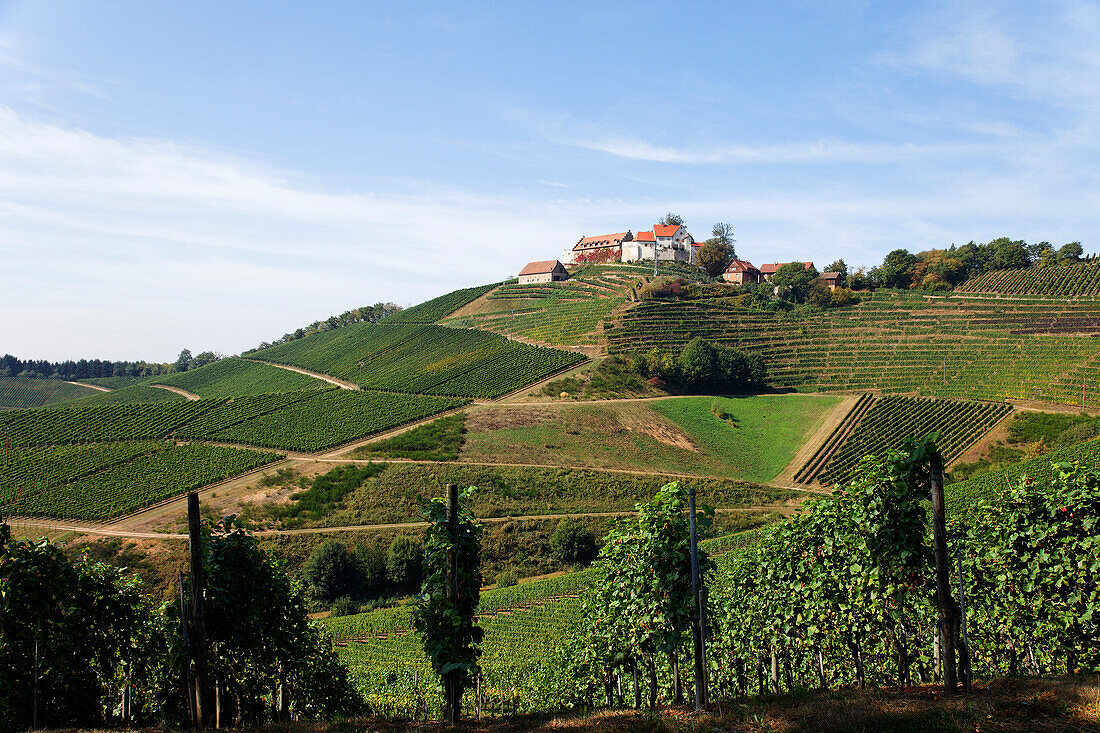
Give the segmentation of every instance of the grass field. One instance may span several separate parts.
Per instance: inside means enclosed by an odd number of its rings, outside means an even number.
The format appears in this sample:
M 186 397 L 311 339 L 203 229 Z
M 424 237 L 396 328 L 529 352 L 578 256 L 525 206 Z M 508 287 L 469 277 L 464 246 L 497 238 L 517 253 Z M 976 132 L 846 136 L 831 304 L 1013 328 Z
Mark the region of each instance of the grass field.
M 485 408 L 473 411 L 468 416 L 466 442 L 460 454 L 460 461 L 527 463 L 611 469 L 666 471 L 765 482 L 775 477 L 793 458 L 807 436 L 815 430 L 841 399 L 836 397 L 812 395 L 769 395 L 738 398 L 686 397 L 641 402 L 535 405 Z M 711 410 L 716 405 L 730 417 L 724 421 Z

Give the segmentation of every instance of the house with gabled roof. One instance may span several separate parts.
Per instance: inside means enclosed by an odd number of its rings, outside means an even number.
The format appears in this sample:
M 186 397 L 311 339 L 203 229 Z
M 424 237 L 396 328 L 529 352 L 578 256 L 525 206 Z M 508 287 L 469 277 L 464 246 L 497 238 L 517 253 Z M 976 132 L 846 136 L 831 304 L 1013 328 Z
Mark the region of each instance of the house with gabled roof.
M 565 266 L 558 260 L 538 261 L 528 263 L 520 272 L 518 278 L 520 284 L 532 284 L 568 280 L 569 273 Z
M 750 263 L 746 261 L 735 258 L 733 258 L 721 276 L 724 281 L 731 282 L 738 284 L 757 283 L 761 281 L 761 271 Z
M 760 266 L 759 270 L 763 281 L 771 281 L 777 271 L 782 267 L 790 263 L 771 263 Z M 813 262 L 800 262 L 804 269 L 809 269 L 814 267 Z
M 656 224 L 651 231 L 641 231 L 634 236 L 633 243 L 623 245 L 622 254 L 622 262 L 649 261 L 655 259 L 681 261 L 691 263 L 697 262 L 696 251 L 702 245 L 696 242 L 683 225 L 668 225 Z

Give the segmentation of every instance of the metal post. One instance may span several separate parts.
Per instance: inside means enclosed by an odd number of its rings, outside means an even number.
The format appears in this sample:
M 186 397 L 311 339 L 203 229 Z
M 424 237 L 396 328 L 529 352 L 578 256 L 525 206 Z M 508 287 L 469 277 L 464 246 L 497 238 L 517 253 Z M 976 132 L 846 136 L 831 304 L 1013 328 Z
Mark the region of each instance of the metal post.
M 689 489 L 689 520 L 692 587 L 694 600 L 697 608 L 697 613 L 694 634 L 694 670 L 695 710 L 702 710 L 705 706 L 706 688 L 704 656 L 705 652 L 703 636 L 705 627 L 704 606 L 700 580 L 696 515 L 696 500 L 695 489 L 692 485 Z
M 954 636 L 955 608 L 951 594 L 949 577 L 950 567 L 947 550 L 942 458 L 938 450 L 931 454 L 930 462 L 934 550 L 935 558 L 939 632 L 943 657 L 943 675 L 946 694 L 957 693 L 956 653 Z

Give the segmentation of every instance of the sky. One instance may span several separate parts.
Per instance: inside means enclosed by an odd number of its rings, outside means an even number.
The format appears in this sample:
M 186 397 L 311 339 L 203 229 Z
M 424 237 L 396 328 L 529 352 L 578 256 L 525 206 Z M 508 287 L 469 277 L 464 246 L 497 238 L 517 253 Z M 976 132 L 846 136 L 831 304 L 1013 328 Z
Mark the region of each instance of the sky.
M 1087 2 L 551 2 L 209 2 L 0 0 L 0 350 L 25 358 L 174 359 L 182 347 L 233 354 L 332 314 L 385 300 L 408 306 L 456 288 L 502 280 L 531 260 L 556 258 L 582 236 L 648 228 L 668 210 L 682 214 L 692 234 L 704 239 L 716 220 L 733 224 L 738 256 L 757 263 L 797 260 L 872 265 L 898 246 L 915 251 L 1007 236 L 1059 244 L 1080 239 L 1088 253 L 1100 250 L 1100 4 Z

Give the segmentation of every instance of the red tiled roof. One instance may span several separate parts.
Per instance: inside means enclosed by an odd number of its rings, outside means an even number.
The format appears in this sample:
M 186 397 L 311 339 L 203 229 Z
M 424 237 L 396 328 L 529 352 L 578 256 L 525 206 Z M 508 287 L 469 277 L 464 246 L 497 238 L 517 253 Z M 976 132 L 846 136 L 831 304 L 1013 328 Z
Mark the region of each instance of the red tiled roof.
M 603 247 L 616 246 L 620 245 L 630 232 L 620 232 L 622 233 L 607 234 L 581 238 L 573 248 L 575 250 L 587 249 L 595 247 Z
M 650 242 L 655 242 L 655 237 L 654 232 L 646 231 L 640 232 L 635 236 L 635 241 Z
M 519 273 L 519 275 L 527 275 L 547 273 L 552 271 L 562 265 L 557 259 L 550 261 L 539 261 L 528 263 Z
M 681 228 L 680 225 L 654 225 L 654 231 L 657 237 L 671 237 Z
M 759 272 L 755 266 L 748 262 L 737 259 L 732 259 L 726 271 L 727 272 L 740 272 L 755 271 Z
M 773 263 L 762 265 L 758 270 L 763 274 L 774 274 L 777 270 L 786 265 L 792 263 Z M 803 265 L 805 270 L 813 267 L 813 262 L 804 262 L 798 263 Z

